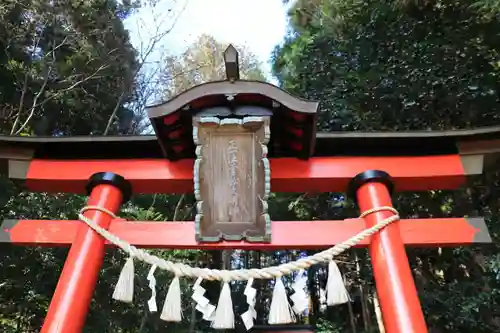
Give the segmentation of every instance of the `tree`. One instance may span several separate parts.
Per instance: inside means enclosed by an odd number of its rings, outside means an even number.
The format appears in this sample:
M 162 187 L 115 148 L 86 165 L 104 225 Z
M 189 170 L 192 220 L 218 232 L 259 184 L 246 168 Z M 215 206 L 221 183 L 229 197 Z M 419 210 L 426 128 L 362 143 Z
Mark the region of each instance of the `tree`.
M 492 31 L 500 31 L 500 24 L 497 19 L 485 17 L 467 2 L 451 1 L 438 5 L 427 2 L 407 1 L 404 5 L 394 6 L 401 2 L 353 1 L 322 1 L 313 14 L 310 9 L 294 8 L 294 15 L 303 16 L 307 14 L 315 19 L 296 29 L 296 34 L 290 36 L 287 43 L 276 54 L 275 71 L 286 87 L 299 93 L 322 101 L 321 127 L 325 129 L 361 129 L 365 130 L 466 128 L 479 125 L 499 123 L 498 112 L 498 36 Z M 428 122 L 423 119 L 435 119 Z
M 165 54 L 164 47 L 165 37 L 167 37 L 176 25 L 177 21 L 181 18 L 188 3 L 188 0 L 184 0 L 180 5 L 178 0 L 172 0 L 160 2 L 153 0 L 143 4 L 137 16 L 133 19 L 127 22 L 135 28 L 137 41 L 135 41 L 136 49 L 136 59 L 137 65 L 132 73 L 134 85 L 133 101 L 126 103 L 126 107 L 132 111 L 134 117 L 132 122 L 126 117 L 121 116 L 117 114 L 120 106 L 126 101 L 127 91 L 127 86 L 122 86 L 120 97 L 117 101 L 113 112 L 109 119 L 103 134 L 108 135 L 114 124 L 121 128 L 126 126 L 134 133 L 142 133 L 150 126 L 146 111 L 146 106 L 158 99 L 163 93 L 161 78 L 161 67 L 157 59 L 162 58 Z
M 189 46 L 185 52 L 178 56 L 169 55 L 163 60 L 164 65 L 162 76 L 164 84 L 164 98 L 168 99 L 196 85 L 207 82 L 225 79 L 225 72 L 224 63 L 222 55 L 228 44 L 216 41 L 212 36 L 205 35 L 201 35 L 196 41 Z M 261 67 L 262 65 L 255 55 L 245 46 L 237 46 L 239 53 L 240 73 L 241 79 L 265 81 L 265 77 Z
M 2 80 L 0 87 L 0 105 L 3 110 L 4 120 L 4 132 L 16 135 L 23 133 L 29 135 L 57 135 L 103 133 L 104 127 L 97 126 L 106 122 L 113 110 L 123 87 L 126 93 L 122 103 L 118 107 L 118 115 L 130 118 L 130 111 L 123 105 L 133 97 L 134 83 L 132 74 L 137 66 L 134 50 L 128 39 L 128 34 L 120 20 L 127 16 L 133 8 L 125 2 L 121 5 L 114 1 L 87 1 L 57 2 L 40 0 L 41 1 L 9 1 L 0 7 L 0 50 L 0 73 Z

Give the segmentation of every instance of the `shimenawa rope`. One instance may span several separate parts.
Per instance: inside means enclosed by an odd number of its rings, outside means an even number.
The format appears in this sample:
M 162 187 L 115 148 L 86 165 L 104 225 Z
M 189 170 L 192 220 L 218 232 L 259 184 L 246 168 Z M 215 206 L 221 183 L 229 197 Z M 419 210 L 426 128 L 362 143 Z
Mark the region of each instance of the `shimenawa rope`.
M 345 241 L 319 253 L 291 262 L 266 268 L 256 269 L 222 270 L 193 267 L 185 264 L 168 261 L 153 255 L 144 250 L 139 249 L 114 235 L 83 215 L 84 211 L 96 210 L 117 218 L 115 214 L 104 208 L 97 206 L 86 206 L 80 211 L 79 218 L 100 235 L 113 244 L 120 248 L 132 257 L 149 264 L 174 273 L 176 277 L 180 277 L 184 276 L 201 278 L 207 280 L 220 280 L 225 282 L 234 281 L 246 281 L 250 279 L 269 279 L 278 278 L 284 275 L 288 275 L 295 271 L 306 269 L 315 264 L 331 261 L 334 256 L 338 255 L 357 244 L 364 239 L 375 234 L 388 225 L 400 219 L 397 211 L 392 207 L 384 206 L 367 210 L 360 215 L 361 219 L 371 214 L 382 211 L 389 211 L 395 214 L 379 222 L 375 225 L 366 229 Z

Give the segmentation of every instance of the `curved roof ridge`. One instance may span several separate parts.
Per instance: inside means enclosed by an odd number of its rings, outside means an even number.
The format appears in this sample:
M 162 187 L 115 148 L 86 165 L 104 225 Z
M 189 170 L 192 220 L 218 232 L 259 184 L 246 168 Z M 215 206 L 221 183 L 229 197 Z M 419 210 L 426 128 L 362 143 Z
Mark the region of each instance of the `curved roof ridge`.
M 147 106 L 149 118 L 158 118 L 172 113 L 199 98 L 212 95 L 237 94 L 260 94 L 274 100 L 292 110 L 298 112 L 312 114 L 316 114 L 319 103 L 315 101 L 310 101 L 293 96 L 288 92 L 276 86 L 266 82 L 243 80 L 237 80 L 233 82 L 225 80 L 223 81 L 213 81 L 198 85 L 191 88 L 176 96 L 168 101 L 159 104 Z

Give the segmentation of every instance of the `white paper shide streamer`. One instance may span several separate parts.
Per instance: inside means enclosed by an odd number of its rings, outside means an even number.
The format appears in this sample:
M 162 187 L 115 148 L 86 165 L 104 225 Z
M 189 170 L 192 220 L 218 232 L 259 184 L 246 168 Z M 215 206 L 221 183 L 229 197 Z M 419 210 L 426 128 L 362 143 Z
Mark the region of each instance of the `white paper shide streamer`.
M 209 321 L 213 321 L 215 318 L 215 309 L 216 309 L 214 305 L 210 304 L 209 300 L 204 296 L 205 290 L 202 286 L 201 288 L 201 283 L 203 280 L 200 276 L 193 286 L 193 293 L 191 298 L 196 302 L 196 310 L 203 314 L 203 319 Z
M 119 278 L 112 296 L 113 299 L 127 303 L 131 303 L 133 301 L 134 287 L 134 274 L 135 276 L 133 258 L 134 257 L 130 256 L 125 263 L 121 272 Z
M 181 295 L 180 280 L 178 276 L 175 276 L 170 285 L 167 293 L 165 301 L 160 318 L 162 320 L 169 322 L 182 322 L 182 310 Z
M 347 303 L 350 299 L 348 292 L 344 284 L 343 278 L 341 273 L 337 265 L 334 260 L 329 261 L 328 273 L 328 277 L 326 290 L 327 296 L 327 305 L 330 306 Z
M 307 294 L 305 290 L 306 284 L 306 280 L 303 276 L 301 270 L 295 278 L 292 288 L 294 291 L 293 295 L 290 297 L 293 302 L 293 309 L 296 314 L 301 315 L 305 313 L 309 306 L 309 299 Z
M 234 314 L 232 301 L 231 296 L 231 291 L 228 280 L 223 283 L 223 284 L 218 303 L 215 313 L 214 319 L 212 323 L 212 327 L 216 329 L 233 329 L 235 325 L 234 324 Z
M 147 276 L 147 280 L 149 281 L 149 287 L 151 290 L 151 297 L 148 301 L 148 305 L 150 312 L 157 312 L 156 293 L 156 280 L 154 276 L 154 273 L 157 267 L 156 265 L 152 265 L 152 266 Z
M 255 309 L 256 297 L 257 290 L 252 286 L 255 279 L 248 279 L 244 292 L 248 306 L 248 310 L 241 315 L 242 320 L 247 330 L 250 330 L 254 326 L 254 322 L 257 317 L 257 313 Z
M 282 277 L 277 277 L 273 292 L 269 315 L 268 323 L 272 325 L 275 324 L 285 324 L 294 323 L 295 319 L 292 309 L 288 301 L 286 290 L 281 278 Z

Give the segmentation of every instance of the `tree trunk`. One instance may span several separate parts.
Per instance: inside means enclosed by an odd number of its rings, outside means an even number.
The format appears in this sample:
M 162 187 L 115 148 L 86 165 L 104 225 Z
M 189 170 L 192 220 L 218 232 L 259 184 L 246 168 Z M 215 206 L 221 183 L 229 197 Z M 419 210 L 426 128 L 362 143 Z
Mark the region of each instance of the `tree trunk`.
M 351 302 L 347 302 L 349 314 L 350 320 L 351 332 L 353 333 L 357 333 L 356 322 L 354 315 L 353 307 Z
M 385 327 L 383 321 L 382 314 L 380 306 L 376 292 L 373 293 L 374 304 L 374 308 L 376 316 L 377 322 L 379 328 L 379 332 L 381 333 L 385 333 Z
M 311 309 L 309 316 L 309 323 L 314 326 L 316 325 L 319 317 L 320 311 L 320 300 L 318 287 L 316 281 L 316 276 L 317 268 L 312 267 L 307 271 L 308 277 L 308 290 L 310 295 Z
M 360 259 L 354 250 L 354 257 L 356 265 L 356 270 L 358 279 L 360 296 L 362 316 L 363 320 L 364 330 L 367 332 L 372 332 L 371 325 L 371 318 L 368 306 L 368 299 L 367 295 L 368 293 L 362 281 Z

